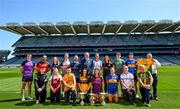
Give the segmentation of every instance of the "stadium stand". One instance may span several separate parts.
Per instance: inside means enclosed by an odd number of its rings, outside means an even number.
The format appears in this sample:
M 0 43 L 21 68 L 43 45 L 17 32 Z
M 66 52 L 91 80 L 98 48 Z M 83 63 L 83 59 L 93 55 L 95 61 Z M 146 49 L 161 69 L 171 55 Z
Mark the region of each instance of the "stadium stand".
M 134 52 L 136 58 L 145 57 L 146 53 L 150 52 L 164 65 L 180 65 L 180 22 L 174 22 L 170 20 L 161 20 L 158 22 L 151 20 L 147 20 L 139 22 L 132 20 L 130 21 L 126 21 L 122 23 L 118 21 L 111 21 L 104 23 L 101 21 L 95 21 L 88 23 L 82 21 L 78 21 L 71 24 L 68 22 L 58 22 L 57 24 L 53 24 L 49 22 L 44 22 L 39 24 L 31 23 L 25 23 L 21 25 L 17 23 L 9 23 L 4 26 L 0 26 L 0 29 L 12 32 L 22 36 L 11 46 L 15 48 L 13 53 L 14 57 L 3 63 L 7 65 L 12 64 L 19 64 L 25 59 L 25 55 L 29 53 L 33 54 L 33 61 L 38 62 L 43 54 L 48 55 L 48 60 L 51 61 L 52 57 L 56 56 L 62 61 L 64 53 L 68 52 L 72 57 L 75 54 L 79 54 L 81 59 L 84 52 L 89 52 L 92 58 L 96 52 L 100 53 L 102 56 L 106 55 L 110 55 L 110 59 L 113 60 L 116 52 L 121 52 L 123 57 L 126 61 L 128 52 Z M 103 57 L 100 59 L 103 60 Z M 69 58 L 72 60 L 73 58 Z
M 0 63 L 2 63 L 8 60 L 7 59 L 7 58 L 10 53 L 10 51 L 8 50 L 0 50 Z

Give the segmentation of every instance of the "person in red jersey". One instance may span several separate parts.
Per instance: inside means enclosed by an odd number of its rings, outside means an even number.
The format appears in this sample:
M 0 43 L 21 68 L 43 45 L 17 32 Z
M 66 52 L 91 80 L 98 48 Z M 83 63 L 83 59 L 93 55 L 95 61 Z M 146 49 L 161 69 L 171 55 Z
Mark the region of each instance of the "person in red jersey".
M 47 56 L 45 55 L 44 54 L 41 61 L 37 63 L 36 70 L 39 74 L 41 71 L 40 70 L 41 68 L 45 68 L 45 73 L 49 72 L 50 68 L 50 66 L 48 62 L 47 61 Z
M 54 67 L 53 69 L 53 73 L 50 78 L 49 81 L 50 79 L 50 101 L 53 102 L 60 102 L 60 89 L 62 80 L 62 76 L 60 75 L 59 74 L 58 67 Z

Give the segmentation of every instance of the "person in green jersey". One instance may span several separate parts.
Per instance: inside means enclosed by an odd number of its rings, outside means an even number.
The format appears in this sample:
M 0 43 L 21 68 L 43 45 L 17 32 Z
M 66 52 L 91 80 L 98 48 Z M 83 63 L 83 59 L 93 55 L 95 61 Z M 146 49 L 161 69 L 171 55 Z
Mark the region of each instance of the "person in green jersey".
M 140 88 L 139 86 L 140 90 L 139 88 L 142 98 L 143 105 L 148 106 L 146 107 L 151 107 L 150 102 L 150 88 L 153 82 L 153 78 L 150 72 L 149 71 L 145 71 L 145 66 L 144 65 L 140 65 L 140 71 L 137 76 L 137 78 L 140 84 Z

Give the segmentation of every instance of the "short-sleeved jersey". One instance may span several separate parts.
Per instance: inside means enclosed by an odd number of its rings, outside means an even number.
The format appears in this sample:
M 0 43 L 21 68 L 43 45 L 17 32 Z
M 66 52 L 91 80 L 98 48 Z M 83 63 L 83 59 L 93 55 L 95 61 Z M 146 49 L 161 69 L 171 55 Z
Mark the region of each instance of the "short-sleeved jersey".
M 61 64 L 62 70 L 62 74 L 64 75 L 66 71 L 66 69 L 69 65 L 70 67 L 70 63 L 69 59 L 67 60 L 63 60 Z
M 50 80 L 50 83 L 53 88 L 57 88 L 61 83 L 62 80 L 62 76 L 60 75 L 56 76 L 52 75 L 49 80 Z M 59 89 L 60 89 L 60 88 L 59 87 Z
M 102 65 L 102 61 L 100 60 L 96 61 L 95 59 L 93 62 L 93 69 L 97 68 L 101 70 Z
M 141 80 L 143 83 L 143 84 L 148 85 L 150 84 L 150 79 L 152 76 L 150 72 L 148 71 L 147 71 L 143 73 L 139 72 L 137 75 L 139 80 L 140 78 Z
M 50 69 L 50 66 L 48 62 L 46 62 L 40 61 L 39 63 L 38 61 L 36 68 L 36 70 L 39 74 L 41 72 L 41 68 L 45 68 L 45 72 L 47 73 Z
M 123 81 L 126 86 L 129 87 L 132 85 L 132 80 L 134 80 L 134 77 L 132 73 L 128 72 L 129 73 L 122 73 L 121 75 L 121 79 L 120 77 L 121 81 Z M 126 89 L 126 87 L 122 86 L 122 89 Z
M 93 77 L 91 83 L 92 81 L 92 92 L 96 94 L 100 94 L 102 91 L 103 78 L 101 77 Z
M 29 77 L 33 75 L 33 69 L 35 65 L 36 64 L 32 61 L 26 61 L 28 60 L 24 61 L 21 65 L 23 68 L 23 76 L 25 77 Z
M 90 82 L 90 77 L 88 77 L 80 76 L 78 83 L 79 83 L 82 90 L 82 92 L 84 92 L 88 91 L 89 84 Z
M 135 74 L 137 73 L 136 64 L 137 66 L 137 61 L 135 60 L 127 60 L 125 63 L 127 67 L 128 65 L 129 71 L 130 73 Z
M 74 74 L 76 79 L 79 78 L 80 74 L 80 63 L 78 62 L 76 63 L 71 63 L 70 66 L 72 70 L 72 71 Z
M 73 73 L 69 73 L 71 74 L 65 74 L 63 77 L 63 81 L 65 81 L 67 85 L 71 86 L 75 84 L 74 83 L 75 79 L 74 81 L 75 77 Z M 64 85 L 64 90 L 65 92 L 69 90 L 70 88 Z
M 107 90 L 108 94 L 117 94 L 118 92 L 118 84 L 119 78 L 115 73 L 114 75 L 110 74 L 106 76 L 107 86 Z
M 113 63 L 114 67 L 115 65 L 115 70 L 117 75 L 121 75 L 121 74 L 123 71 L 123 66 L 125 63 L 126 62 L 122 59 L 116 59 Z

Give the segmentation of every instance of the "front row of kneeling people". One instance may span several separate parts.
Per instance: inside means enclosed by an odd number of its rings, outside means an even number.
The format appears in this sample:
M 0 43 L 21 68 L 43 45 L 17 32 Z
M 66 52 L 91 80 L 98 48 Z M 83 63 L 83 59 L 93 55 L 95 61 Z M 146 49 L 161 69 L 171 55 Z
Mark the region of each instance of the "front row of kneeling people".
M 66 72 L 62 77 L 59 73 L 59 69 L 55 66 L 53 69 L 53 73 L 50 77 L 49 81 L 50 85 L 50 101 L 53 102 L 60 102 L 60 94 L 62 93 L 65 99 L 65 103 L 69 103 L 69 100 L 72 99 L 74 105 L 76 102 L 77 95 L 78 93 L 81 95 L 80 100 L 81 103 L 89 103 L 93 104 L 97 102 L 101 103 L 103 105 L 105 104 L 104 95 L 107 93 L 108 102 L 113 102 L 118 103 L 119 101 L 118 88 L 118 83 L 120 83 L 121 88 L 122 96 L 125 101 L 130 101 L 132 104 L 136 105 L 136 94 L 134 82 L 134 78 L 133 74 L 128 72 L 128 67 L 124 65 L 123 68 L 123 72 L 120 76 L 116 75 L 114 67 L 110 67 L 110 74 L 108 75 L 104 78 L 100 75 L 101 71 L 99 68 L 95 68 L 93 72 L 93 75 L 88 75 L 88 73 L 87 69 L 83 69 L 80 75 L 80 78 L 76 80 L 75 76 L 74 75 L 71 71 L 71 67 L 70 66 L 66 68 Z M 153 79 L 151 73 L 147 71 L 145 71 L 145 67 L 144 65 L 140 65 L 140 71 L 137 75 L 137 80 L 138 80 L 140 84 L 139 89 L 142 96 L 142 102 L 149 106 L 150 104 L 150 88 L 153 82 Z M 40 73 L 36 73 L 35 76 L 34 81 L 35 89 L 36 103 L 43 102 L 45 102 L 47 90 L 47 86 L 48 80 L 45 68 L 41 68 Z M 104 87 L 106 81 L 107 89 L 106 91 Z

